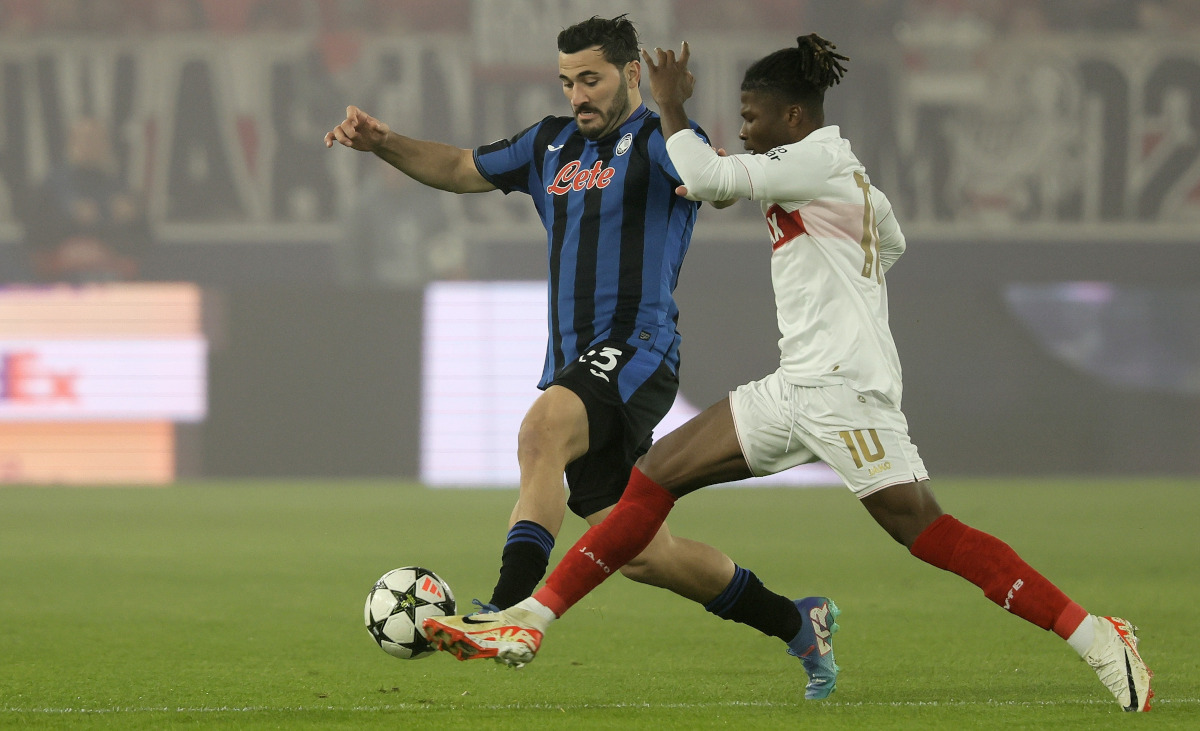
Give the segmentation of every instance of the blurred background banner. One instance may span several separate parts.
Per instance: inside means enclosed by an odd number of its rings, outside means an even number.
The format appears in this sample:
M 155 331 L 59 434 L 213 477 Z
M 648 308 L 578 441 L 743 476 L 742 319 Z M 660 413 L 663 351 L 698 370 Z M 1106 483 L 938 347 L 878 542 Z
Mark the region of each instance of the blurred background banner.
M 588 3 L 475 2 L 455 27 L 453 12 L 432 32 L 382 32 L 373 25 L 342 28 L 376 3 L 317 4 L 317 28 L 214 35 L 210 32 L 160 33 L 9 32 L 0 48 L 5 137 L 0 179 L 0 236 L 9 244 L 19 241 L 30 196 L 67 160 L 70 125 L 82 116 L 100 119 L 110 138 L 113 172 L 125 183 L 146 193 L 147 215 L 158 236 L 170 241 L 331 241 L 339 237 L 338 219 L 371 179 L 372 160 L 330 154 L 314 143 L 352 98 L 407 131 L 468 145 L 512 134 L 542 116 L 565 109 L 554 80 L 554 35 Z M 1181 28 L 1169 35 L 1128 27 L 1090 34 L 1078 28 L 1016 31 L 995 22 L 1016 22 L 1011 11 L 993 19 L 980 11 L 993 3 L 837 3 L 896 15 L 893 24 L 868 40 L 862 27 L 846 37 L 815 22 L 833 3 L 763 3 L 781 14 L 776 21 L 745 32 L 687 28 L 689 3 L 625 3 L 641 23 L 644 41 L 675 46 L 684 35 L 691 41 L 699 83 L 691 113 L 719 140 L 736 147 L 738 80 L 747 63 L 805 31 L 820 29 L 854 54 L 854 76 L 828 96 L 833 117 L 860 143 L 860 154 L 877 178 L 887 178 L 912 233 L 954 237 L 1155 238 L 1183 237 L 1200 218 L 1200 146 L 1193 129 L 1200 120 L 1200 45 Z M 535 222 L 528 206 L 495 204 L 472 205 L 469 223 L 483 231 L 514 214 L 529 234 Z M 1163 1 L 1120 5 L 1167 6 Z M 1006 3 L 1035 9 L 1038 3 Z
M 202 332 L 201 293 L 194 284 L 113 283 L 85 286 L 0 287 L 0 474 L 8 482 L 124 482 L 165 484 L 177 477 L 175 423 L 203 422 L 207 408 L 207 345 Z
M 556 76 L 555 34 L 591 14 L 630 12 L 647 47 L 691 44 L 698 87 L 688 110 L 719 145 L 738 152 L 738 84 L 748 63 L 808 32 L 821 33 L 852 59 L 845 81 L 829 91 L 825 108 L 894 205 L 909 242 L 909 251 L 890 275 L 891 321 L 905 370 L 905 406 L 913 436 L 933 474 L 1200 473 L 1200 22 L 1200 4 L 1186 0 L 654 0 L 634 3 L 579 0 L 0 0 L 0 282 L 28 295 L 62 283 L 89 291 L 180 283 L 197 294 L 193 339 L 121 336 L 117 350 L 41 332 L 16 333 L 28 316 L 18 309 L 2 335 L 6 394 L 0 402 L 0 427 L 46 424 L 55 415 L 16 404 L 13 395 L 66 392 L 66 375 L 31 387 L 23 373 L 85 373 L 106 357 L 127 363 L 130 378 L 149 362 L 188 361 L 197 385 L 176 405 L 149 387 L 126 395 L 173 426 L 172 468 L 157 475 L 406 476 L 438 483 L 510 482 L 515 424 L 491 421 L 466 398 L 430 402 L 431 360 L 470 379 L 494 330 L 481 318 L 479 340 L 448 351 L 430 328 L 447 302 L 545 278 L 544 232 L 524 196 L 454 196 L 417 186 L 372 156 L 325 149 L 320 139 L 354 103 L 409 135 L 470 147 L 513 135 L 544 116 L 568 113 Z M 703 209 L 678 291 L 684 340 L 680 401 L 697 410 L 774 368 L 777 354 L 766 242 L 757 206 L 745 202 L 723 212 Z M 491 476 L 464 473 L 467 434 L 446 420 L 454 414 L 479 414 L 471 453 L 505 455 Z M 539 376 L 545 323 L 532 323 L 518 355 L 529 363 L 504 377 L 529 390 Z M 16 436 L 0 432 L 0 481 L 36 478 L 12 467 Z M 72 382 L 81 403 L 95 403 L 83 376 Z M 474 381 L 477 399 L 501 398 L 483 379 Z M 77 406 L 79 420 L 113 416 Z
M 545 361 L 547 295 L 545 282 L 437 282 L 425 289 L 423 338 L 420 478 L 426 485 L 455 487 L 506 486 L 518 484 L 520 475 L 516 452 L 516 436 L 524 416 L 539 393 L 527 374 L 540 372 Z M 757 485 L 835 484 L 839 478 L 824 464 L 812 464 L 752 481 Z M 668 433 L 700 413 L 701 409 L 682 392 L 655 431 L 660 434 Z

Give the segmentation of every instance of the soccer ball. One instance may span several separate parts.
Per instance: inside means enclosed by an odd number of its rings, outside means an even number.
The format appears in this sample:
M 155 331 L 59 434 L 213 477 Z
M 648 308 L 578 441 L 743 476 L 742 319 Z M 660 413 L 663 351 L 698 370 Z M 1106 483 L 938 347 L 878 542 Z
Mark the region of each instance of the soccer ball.
M 375 584 L 368 595 L 364 610 L 365 624 L 370 634 L 385 652 L 400 659 L 418 659 L 432 654 L 436 649 L 425 639 L 421 626 L 424 619 L 455 614 L 456 603 L 449 585 L 432 571 L 415 565 L 387 571 Z

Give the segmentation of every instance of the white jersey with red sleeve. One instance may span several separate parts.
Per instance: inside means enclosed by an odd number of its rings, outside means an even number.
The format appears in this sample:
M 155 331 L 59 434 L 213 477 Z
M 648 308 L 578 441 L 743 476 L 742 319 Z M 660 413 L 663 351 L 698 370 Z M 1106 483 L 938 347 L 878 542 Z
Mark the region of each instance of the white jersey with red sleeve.
M 874 391 L 899 408 L 902 389 L 900 364 L 888 323 L 885 272 L 901 255 L 906 243 L 886 196 L 870 184 L 864 168 L 836 126 L 824 126 L 800 140 L 760 155 L 746 154 L 721 157 L 690 129 L 673 134 L 666 148 L 688 191 L 688 199 L 715 201 L 744 197 L 760 201 L 770 237 L 772 275 L 780 333 L 781 370 L 786 381 L 802 386 L 821 386 L 843 383 L 861 392 Z

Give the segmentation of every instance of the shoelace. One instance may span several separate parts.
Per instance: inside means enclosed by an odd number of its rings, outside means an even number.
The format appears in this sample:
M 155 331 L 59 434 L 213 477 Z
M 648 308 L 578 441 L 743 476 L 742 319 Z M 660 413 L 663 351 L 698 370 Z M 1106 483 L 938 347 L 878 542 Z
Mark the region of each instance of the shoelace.
M 489 603 L 484 603 L 476 598 L 472 600 L 472 604 L 478 608 L 478 610 L 470 613 L 466 616 L 471 616 L 482 613 L 493 613 L 501 611 L 498 607 Z

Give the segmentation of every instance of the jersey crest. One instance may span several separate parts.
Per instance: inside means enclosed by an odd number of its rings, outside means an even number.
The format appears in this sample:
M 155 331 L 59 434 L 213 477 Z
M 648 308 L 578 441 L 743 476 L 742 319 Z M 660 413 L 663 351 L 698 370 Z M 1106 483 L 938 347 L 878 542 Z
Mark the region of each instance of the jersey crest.
M 632 133 L 626 133 L 620 140 L 616 146 L 614 152 L 615 156 L 620 156 L 626 153 L 632 145 L 633 141 L 633 137 Z

